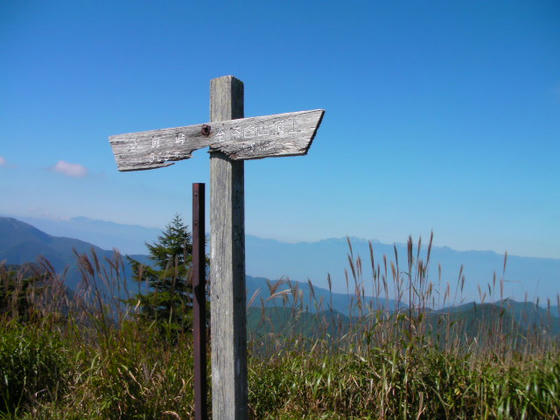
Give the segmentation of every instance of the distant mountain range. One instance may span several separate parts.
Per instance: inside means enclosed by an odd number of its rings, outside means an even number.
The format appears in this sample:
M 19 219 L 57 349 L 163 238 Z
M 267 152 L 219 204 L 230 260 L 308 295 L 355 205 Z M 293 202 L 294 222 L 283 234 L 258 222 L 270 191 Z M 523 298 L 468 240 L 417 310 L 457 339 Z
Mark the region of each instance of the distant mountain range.
M 52 219 L 28 217 L 14 217 L 33 226 L 52 236 L 61 237 L 76 238 L 95 245 L 106 250 L 118 249 L 122 254 L 144 254 L 148 252 L 144 242 L 154 242 L 161 233 L 160 229 L 144 227 L 143 226 L 122 224 L 92 219 L 84 217 L 76 217 L 69 219 Z
M 539 258 L 508 256 L 504 278 L 504 293 L 501 297 L 499 288 L 504 262 L 504 255 L 489 251 L 457 251 L 447 247 L 432 247 L 428 278 L 442 295 L 449 282 L 453 299 L 455 292 L 461 265 L 465 279 L 464 290 L 458 294 L 457 302 L 481 301 L 478 286 L 482 294 L 486 293 L 485 300 L 492 301 L 508 297 L 523 301 L 526 293 L 528 301 L 540 297 L 543 304 L 549 297 L 556 304 L 556 298 L 560 290 L 560 259 Z M 346 238 L 323 240 L 316 242 L 287 243 L 269 239 L 263 239 L 248 235 L 246 239 L 247 272 L 253 275 L 271 278 L 279 278 L 283 276 L 299 280 L 310 279 L 314 285 L 327 288 L 327 274 L 332 275 L 333 291 L 346 293 L 345 269 L 349 274 L 350 280 L 349 291 L 354 289 L 348 258 L 349 249 Z M 354 258 L 361 256 L 363 269 L 363 284 L 366 289 L 366 294 L 372 294 L 370 254 L 368 240 L 351 238 Z M 394 246 L 373 241 L 372 245 L 376 267 L 379 263 L 383 271 L 383 255 L 390 261 L 394 261 Z M 402 273 L 408 271 L 407 262 L 407 246 L 403 244 L 395 244 Z M 497 280 L 490 297 L 488 285 L 492 285 L 495 272 Z M 420 258 L 426 260 L 426 245 L 421 247 Z M 439 279 L 438 265 L 441 265 L 441 283 Z M 389 276 L 391 279 L 391 271 L 389 266 Z
M 75 290 L 81 279 L 81 275 L 77 265 L 75 253 L 91 255 L 92 251 L 96 253 L 100 261 L 113 257 L 114 251 L 105 250 L 84 241 L 70 238 L 52 236 L 28 224 L 13 218 L 0 217 L 0 262 L 4 261 L 11 265 L 21 265 L 28 262 L 36 262 L 39 256 L 45 257 L 57 272 L 61 273 L 68 267 L 68 272 L 66 276 L 66 284 L 69 289 Z M 317 305 L 322 305 L 323 309 L 331 304 L 334 309 L 344 313 L 351 313 L 349 307 L 355 314 L 358 310 L 355 296 L 335 293 L 330 294 L 328 290 L 315 287 L 311 293 L 310 284 L 293 281 L 290 284 L 294 291 L 299 290 L 299 303 L 313 312 L 322 309 Z M 256 304 L 260 304 L 262 298 L 264 306 L 279 306 L 283 304 L 281 297 L 271 297 L 270 283 L 267 279 L 247 276 L 247 289 L 248 299 L 255 295 Z M 366 298 L 364 303 L 372 307 L 393 310 L 397 305 L 391 300 Z M 131 257 L 145 264 L 150 264 L 149 256 L 136 254 Z M 283 282 L 272 292 L 283 292 L 290 288 L 287 282 Z M 129 280 L 131 276 L 131 270 L 125 259 L 125 274 Z M 292 297 L 290 304 L 294 302 Z
M 253 332 L 266 332 L 272 326 L 263 324 L 259 317 L 266 316 L 277 329 L 282 328 L 286 317 L 292 317 L 297 313 L 297 319 L 289 327 L 291 332 L 298 331 L 309 335 L 319 327 L 318 322 L 324 327 L 335 330 L 349 327 L 359 315 L 380 309 L 385 311 L 406 310 L 407 306 L 394 300 L 364 296 L 359 300 L 354 292 L 341 293 L 304 282 L 291 280 L 271 281 L 263 277 L 247 276 L 248 324 Z M 52 236 L 28 224 L 12 218 L 0 217 L 0 261 L 12 265 L 20 265 L 30 262 L 35 262 L 40 255 L 46 258 L 57 272 L 62 272 L 68 267 L 66 285 L 71 290 L 75 290 L 81 277 L 80 272 L 77 267 L 75 252 L 82 254 L 95 252 L 103 265 L 103 259 L 113 257 L 113 251 L 109 251 L 78 239 Z M 542 327 L 552 334 L 560 334 L 559 307 L 552 304 L 549 308 L 543 309 L 543 301 L 540 306 L 533 302 L 519 302 L 509 299 L 505 299 L 492 303 L 477 304 L 473 302 L 428 312 L 428 323 L 437 323 L 442 316 L 447 316 L 462 322 L 466 322 L 465 331 L 475 332 L 483 320 L 503 317 L 511 325 L 526 330 L 531 327 Z M 320 242 L 320 246 L 329 255 L 329 248 L 338 249 L 338 240 Z M 149 265 L 149 258 L 145 255 L 133 255 L 133 258 Z M 253 243 L 249 248 L 254 256 L 254 243 L 259 238 L 249 237 L 248 241 Z M 130 279 L 131 271 L 129 265 L 125 263 L 125 275 Z M 316 251 L 310 244 L 298 244 Z M 275 243 L 278 248 L 289 245 Z M 263 247 L 271 241 L 263 240 Z M 308 250 L 308 254 L 314 255 Z
M 452 304 L 482 299 L 480 294 L 489 293 L 488 284 L 492 285 L 494 272 L 498 278 L 490 296 L 486 295 L 484 301 L 492 301 L 508 297 L 520 301 L 531 300 L 540 297 L 542 305 L 546 305 L 546 299 L 550 297 L 552 306 L 557 306 L 556 296 L 560 290 L 560 259 L 508 256 L 504 280 L 504 294 L 500 294 L 499 285 L 503 269 L 504 255 L 489 251 L 458 251 L 445 247 L 433 247 L 428 278 L 442 295 L 448 282 L 453 298 L 457 283 L 460 266 L 464 266 L 463 273 L 466 279 L 463 291 L 457 299 L 451 299 Z M 316 287 L 328 289 L 327 274 L 332 276 L 332 292 L 343 294 L 354 294 L 354 286 L 348 261 L 349 250 L 346 238 L 328 239 L 315 242 L 289 243 L 246 235 L 246 270 L 249 275 L 260 278 L 274 279 L 287 278 L 305 283 L 309 278 Z M 161 232 L 157 229 L 102 221 L 80 217 L 67 220 L 54 220 L 35 218 L 22 218 L 51 236 L 63 236 L 91 243 L 100 249 L 118 248 L 123 254 L 146 254 L 145 242 L 153 242 Z M 354 257 L 362 257 L 363 273 L 361 280 L 367 295 L 372 295 L 371 272 L 368 241 L 351 237 Z M 393 245 L 372 241 L 376 264 L 381 264 L 385 255 L 389 261 L 394 260 Z M 405 244 L 396 244 L 401 270 L 406 271 L 407 252 Z M 26 259 L 33 256 L 33 251 L 20 253 L 18 250 L 12 258 Z M 82 243 L 77 249 L 89 249 L 92 245 Z M 419 255 L 425 260 L 426 249 L 424 245 Z M 347 287 L 345 276 L 345 269 L 349 274 L 350 280 Z M 441 282 L 437 266 L 441 265 Z M 6 252 L 5 247 L 0 247 L 0 252 Z M 394 297 L 393 290 L 389 297 Z
M 37 262 L 40 256 L 47 260 L 57 273 L 61 274 L 68 268 L 65 280 L 66 285 L 70 290 L 75 290 L 82 277 L 78 267 L 75 253 L 91 255 L 93 250 L 104 267 L 109 268 L 104 259 L 113 257 L 114 252 L 106 250 L 81 240 L 70 238 L 52 236 L 28 224 L 13 218 L 0 217 L 0 261 L 12 265 L 20 265 L 30 262 Z M 134 255 L 133 257 L 143 262 L 147 262 L 147 257 L 143 255 Z M 125 273 L 130 279 L 131 271 L 129 265 L 125 265 Z

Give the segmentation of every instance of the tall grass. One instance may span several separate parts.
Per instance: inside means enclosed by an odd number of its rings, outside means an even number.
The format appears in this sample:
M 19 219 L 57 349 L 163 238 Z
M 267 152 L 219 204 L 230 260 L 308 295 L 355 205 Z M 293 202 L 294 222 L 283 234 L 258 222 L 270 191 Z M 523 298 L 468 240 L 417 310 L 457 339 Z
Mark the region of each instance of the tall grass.
M 351 298 L 347 316 L 334 311 L 331 299 L 318 299 L 312 282 L 307 283 L 310 298 L 305 300 L 301 285 L 288 279 L 268 283 L 268 291 L 248 297 L 250 311 L 259 306 L 259 329 L 252 331 L 248 345 L 250 410 L 253 418 L 423 418 L 560 418 L 560 350 L 551 326 L 556 318 L 551 314 L 525 327 L 507 308 L 505 284 L 506 257 L 503 270 L 479 290 L 479 302 L 466 312 L 436 311 L 442 307 L 461 304 L 465 278 L 461 267 L 455 284 L 442 284 L 441 271 L 438 279 L 428 278 L 433 237 L 425 247 L 409 239 L 405 261 L 400 260 L 396 248 L 392 256 L 376 256 L 370 243 L 366 264 L 348 240 L 348 265 L 344 281 Z M 101 262 L 93 251 L 90 255 L 76 255 L 83 279 L 77 290 L 69 296 L 64 287 L 65 273 L 56 273 L 46 260 L 16 273 L 0 265 L 0 301 L 2 305 L 0 337 L 0 392 L 4 402 L 0 409 L 5 418 L 106 419 L 185 419 L 193 417 L 193 368 L 191 336 L 162 337 L 156 325 L 138 321 L 135 308 L 121 303 L 131 295 L 120 254 Z M 284 302 L 278 309 L 265 306 L 267 299 Z M 395 300 L 396 311 L 384 306 L 387 298 Z M 332 278 L 326 279 L 332 291 Z M 374 291 L 369 299 L 366 290 Z
M 421 343 L 458 356 L 469 354 L 484 357 L 499 353 L 502 357 L 512 357 L 520 354 L 531 356 L 558 349 L 558 336 L 554 334 L 554 327 L 560 326 L 558 319 L 550 312 L 550 300 L 545 315 L 530 322 L 526 312 L 517 320 L 508 308 L 516 303 L 507 299 L 504 288 L 507 263 L 506 252 L 502 272 L 494 275 L 491 281 L 480 288 L 478 303 L 471 302 L 469 307 L 460 307 L 464 302 L 463 291 L 466 279 L 461 265 L 455 284 L 442 282 L 440 266 L 436 282 L 428 278 L 433 240 L 433 234 L 424 249 L 420 238 L 416 245 L 410 237 L 407 244 L 406 267 L 402 269 L 396 245 L 392 261 L 385 256 L 379 260 L 375 257 L 372 244 L 369 244 L 369 275 L 366 276 L 362 257 L 354 254 L 352 243 L 348 240 L 348 268 L 345 272 L 347 294 L 352 295 L 347 314 L 354 314 L 343 320 L 333 309 L 332 303 L 316 299 L 312 282 L 308 284 L 310 300 L 305 300 L 300 284 L 287 279 L 269 283 L 267 298 L 260 297 L 261 325 L 268 325 L 272 334 L 262 337 L 253 334 L 253 347 L 271 346 L 271 340 L 284 350 L 290 344 L 309 346 L 309 336 L 297 330 L 284 327 L 281 331 L 275 331 L 279 320 L 270 318 L 271 312 L 265 301 L 281 300 L 282 306 L 289 311 L 289 319 L 296 322 L 311 309 L 316 314 L 311 321 L 314 331 L 311 347 L 317 349 L 324 347 L 330 351 L 335 348 L 364 354 L 375 348 L 397 345 L 401 348 Z M 527 309 L 539 309 L 537 303 L 522 302 Z M 256 307 L 258 296 L 253 295 L 248 302 Z M 332 281 L 329 275 L 327 282 L 332 293 Z M 373 294 L 366 299 L 366 289 L 372 290 Z M 392 299 L 391 307 L 386 305 Z

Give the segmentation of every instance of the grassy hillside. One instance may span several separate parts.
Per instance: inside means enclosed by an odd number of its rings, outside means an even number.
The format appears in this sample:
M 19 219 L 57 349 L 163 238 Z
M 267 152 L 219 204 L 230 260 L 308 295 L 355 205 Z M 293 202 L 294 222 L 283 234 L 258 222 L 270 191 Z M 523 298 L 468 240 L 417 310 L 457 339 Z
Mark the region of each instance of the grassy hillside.
M 528 337 L 536 335 L 542 338 L 548 337 L 554 339 L 560 338 L 560 319 L 549 315 L 539 320 L 526 321 L 531 317 L 511 311 L 510 307 L 524 307 L 524 303 L 508 301 L 506 307 L 502 301 L 494 304 L 478 304 L 472 303 L 437 311 L 414 312 L 411 319 L 407 311 L 395 313 L 377 311 L 360 317 L 349 317 L 336 311 L 308 312 L 292 307 L 248 307 L 247 324 L 249 336 L 269 348 L 281 348 L 284 344 L 284 340 L 292 341 L 297 339 L 311 342 L 322 337 L 329 337 L 334 340 L 353 335 L 361 336 L 375 330 L 384 323 L 390 322 L 397 323 L 404 334 L 410 334 L 411 328 L 416 333 L 430 339 L 433 344 L 441 348 L 457 345 L 471 344 L 474 337 L 478 340 L 478 345 L 491 347 L 493 339 L 507 340 L 509 344 L 518 348 L 523 347 Z M 268 340 L 272 336 L 276 340 Z
M 406 268 L 393 261 L 372 273 L 372 283 L 394 282 L 392 287 L 398 291 L 400 311 L 369 310 L 364 301 L 362 271 L 349 269 L 356 292 L 351 302 L 362 308 L 361 315 L 349 317 L 332 309 L 309 311 L 297 301 L 287 299 L 286 307 L 268 307 L 255 298 L 248 310 L 249 342 L 249 407 L 252 418 L 265 419 L 321 418 L 326 419 L 368 418 L 383 419 L 466 419 L 479 418 L 520 419 L 555 419 L 560 417 L 560 350 L 558 338 L 534 323 L 542 318 L 541 308 L 510 301 L 480 304 L 456 304 L 442 291 L 437 290 L 426 276 L 426 260 L 410 253 Z M 82 292 L 71 296 L 62 292 L 59 276 L 48 269 L 39 283 L 26 282 L 26 275 L 0 268 L 0 294 L 3 307 L 0 315 L 0 419 L 187 419 L 193 417 L 193 380 L 192 335 L 142 322 L 136 315 L 138 307 L 115 305 L 115 296 L 105 292 L 125 288 L 117 269 L 107 273 L 91 254 L 80 256 L 78 264 L 83 270 L 85 282 Z M 435 294 L 451 305 L 447 310 L 430 310 Z M 106 290 L 96 289 L 92 277 L 108 282 Z M 289 295 L 273 285 L 269 297 Z
M 256 339 L 272 334 L 278 337 L 296 337 L 300 336 L 311 339 L 315 339 L 328 335 L 335 337 L 345 333 L 350 329 L 351 318 L 335 311 L 309 312 L 304 312 L 284 307 L 266 307 L 264 308 L 248 308 L 247 315 L 247 325 L 248 333 Z
M 478 418 L 557 418 L 560 411 L 560 351 L 557 342 L 527 335 L 523 345 L 512 346 L 512 336 L 505 326 L 513 317 L 490 328 L 478 328 L 488 319 L 506 319 L 501 306 L 488 304 L 441 313 L 432 312 L 424 317 L 418 312 L 406 311 L 391 315 L 380 311 L 357 318 L 350 318 L 333 311 L 311 313 L 288 307 L 249 308 L 248 318 L 251 334 L 249 344 L 249 391 L 250 411 L 253 418 L 365 418 L 465 419 Z M 24 320 L 6 311 L 0 324 L 0 409 L 7 418 L 34 419 L 187 419 L 193 416 L 193 378 L 192 337 L 188 334 L 161 336 L 152 325 L 138 322 L 128 314 L 121 314 L 117 324 L 107 319 L 103 303 L 95 299 L 77 302 L 62 294 L 51 293 L 48 288 L 26 295 L 36 316 Z M 442 344 L 426 331 L 432 320 L 442 321 L 441 328 L 451 331 Z M 471 326 L 465 341 L 454 327 L 461 319 Z M 62 299 L 70 310 L 62 317 L 58 315 L 60 306 Z M 0 285 L 7 284 L 0 270 Z M 44 292 L 51 299 L 43 300 Z

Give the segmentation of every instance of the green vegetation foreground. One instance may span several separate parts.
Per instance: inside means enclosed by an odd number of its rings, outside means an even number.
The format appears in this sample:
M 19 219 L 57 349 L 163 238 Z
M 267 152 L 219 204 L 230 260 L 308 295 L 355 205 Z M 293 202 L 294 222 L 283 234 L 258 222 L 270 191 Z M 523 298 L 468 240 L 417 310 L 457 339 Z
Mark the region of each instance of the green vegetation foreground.
M 299 334 L 285 335 L 270 333 L 252 336 L 249 346 L 249 386 L 250 410 L 254 418 L 287 418 L 456 419 L 489 418 L 509 419 L 560 418 L 560 353 L 555 339 L 505 327 L 504 318 L 499 316 L 487 322 L 477 335 L 454 320 L 435 330 L 430 330 L 421 307 L 428 293 L 413 295 L 422 290 L 431 290 L 422 275 L 424 265 L 418 258 L 416 270 L 420 275 L 402 288 L 409 297 L 406 311 L 391 315 L 381 310 L 366 311 L 360 324 L 339 334 L 327 324 L 323 332 L 310 338 Z M 188 331 L 160 327 L 158 321 L 139 316 L 141 308 L 123 304 L 126 299 L 102 300 L 101 284 L 120 280 L 122 261 L 117 254 L 108 271 L 92 257 L 82 255 L 79 260 L 83 268 L 84 288 L 70 297 L 57 274 L 49 270 L 47 262 L 31 276 L 23 269 L 16 271 L 0 267 L 0 412 L 2 418 L 43 419 L 186 419 L 193 417 L 193 367 L 191 337 Z M 351 271 L 358 285 L 361 269 Z M 296 303 L 291 309 L 297 318 L 301 313 Z M 388 281 L 378 269 L 380 283 Z M 401 279 L 395 266 L 396 280 Z M 267 316 L 263 306 L 263 323 Z
M 250 357 L 249 362 L 250 409 L 255 418 L 504 418 L 560 418 L 560 360 L 557 353 L 532 358 L 503 360 L 500 356 L 477 357 L 470 355 L 462 356 L 425 346 L 409 346 L 404 349 L 394 346 L 374 349 L 360 354 L 354 352 L 336 353 L 285 351 L 266 359 Z M 42 328 L 24 326 L 11 322 L 2 326 L 0 333 L 0 364 L 2 371 L 2 409 L 6 418 L 12 418 L 67 419 L 121 418 L 126 419 L 193 418 L 193 365 L 190 337 L 185 337 L 172 345 L 156 339 L 149 329 L 144 331 L 137 325 L 129 325 L 119 331 L 113 330 L 99 343 L 87 342 L 77 331 L 64 333 L 46 326 Z

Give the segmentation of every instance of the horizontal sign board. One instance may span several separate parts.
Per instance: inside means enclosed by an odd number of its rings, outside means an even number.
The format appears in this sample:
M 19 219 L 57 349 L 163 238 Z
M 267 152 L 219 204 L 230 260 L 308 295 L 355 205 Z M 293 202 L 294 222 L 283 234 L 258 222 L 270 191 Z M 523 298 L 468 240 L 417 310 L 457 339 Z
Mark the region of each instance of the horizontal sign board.
M 289 113 L 222 121 L 196 125 L 116 135 L 109 138 L 119 171 L 129 171 L 151 169 L 172 165 L 174 161 L 189 159 L 194 151 L 208 146 L 211 152 L 221 152 L 233 160 L 242 160 L 284 156 L 303 155 L 307 153 L 323 117 L 324 109 Z

